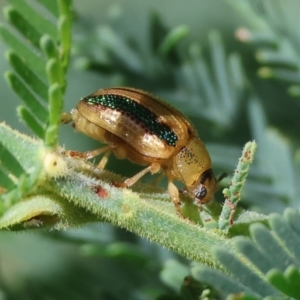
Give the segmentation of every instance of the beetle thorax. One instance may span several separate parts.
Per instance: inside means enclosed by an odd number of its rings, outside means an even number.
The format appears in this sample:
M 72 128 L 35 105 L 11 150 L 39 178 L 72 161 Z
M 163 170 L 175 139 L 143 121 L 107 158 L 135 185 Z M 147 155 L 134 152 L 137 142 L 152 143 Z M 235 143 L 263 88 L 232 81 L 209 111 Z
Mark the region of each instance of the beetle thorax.
M 208 152 L 203 142 L 197 137 L 192 137 L 188 143 L 178 152 L 174 158 L 173 166 L 176 177 L 184 182 L 187 187 L 192 187 L 199 179 L 202 173 L 207 170 L 211 168 L 211 160 Z
M 192 137 L 185 147 L 180 150 L 174 158 L 173 166 L 174 174 L 178 179 L 182 180 L 190 194 L 200 202 L 204 203 L 208 202 L 214 193 L 217 189 L 217 182 L 211 169 L 211 160 L 208 152 L 203 142 L 197 137 Z

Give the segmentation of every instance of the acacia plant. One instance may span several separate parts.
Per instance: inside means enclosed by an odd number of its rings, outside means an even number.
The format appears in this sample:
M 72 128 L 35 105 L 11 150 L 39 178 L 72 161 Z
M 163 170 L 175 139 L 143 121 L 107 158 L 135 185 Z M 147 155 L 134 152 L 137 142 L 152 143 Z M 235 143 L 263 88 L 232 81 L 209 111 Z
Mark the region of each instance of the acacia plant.
M 297 202 L 299 170 L 296 150 L 299 138 L 295 133 L 300 120 L 295 120 L 295 128 L 282 124 L 275 116 L 278 111 L 272 105 L 279 105 L 292 113 L 298 105 L 300 93 L 299 36 L 288 17 L 291 12 L 283 7 L 280 1 L 226 1 L 237 13 L 245 18 L 248 27 L 237 28 L 236 39 L 249 44 L 257 60 L 255 73 L 242 62 L 243 53 L 227 53 L 220 32 L 212 31 L 208 34 L 209 48 L 203 50 L 197 41 L 187 39 L 189 31 L 186 25 L 168 29 L 158 14 L 151 14 L 148 38 L 149 49 L 145 51 L 138 39 L 127 40 L 112 21 L 87 34 L 74 33 L 73 42 L 71 28 L 75 18 L 71 0 L 43 0 L 27 1 L 9 0 L 9 5 L 3 8 L 6 21 L 0 26 L 0 35 L 7 48 L 5 56 L 11 68 L 4 74 L 7 83 L 23 103 L 16 108 L 19 118 L 31 132 L 31 137 L 11 128 L 8 120 L 0 120 L 0 229 L 10 235 L 17 231 L 34 231 L 36 235 L 56 236 L 73 245 L 76 239 L 61 231 L 80 227 L 92 223 L 109 223 L 140 236 L 131 244 L 116 239 L 94 242 L 85 234 L 80 239 L 81 243 L 89 246 L 82 249 L 85 255 L 103 257 L 112 262 L 109 268 L 120 259 L 121 267 L 114 269 L 114 283 L 101 279 L 96 283 L 89 281 L 87 276 L 82 276 L 80 284 L 75 288 L 82 297 L 92 299 L 101 297 L 115 299 L 146 299 L 146 289 L 157 285 L 156 299 L 196 299 L 230 299 L 238 295 L 242 299 L 300 299 L 300 251 L 299 247 L 300 219 Z M 217 199 L 200 209 L 188 197 L 181 195 L 184 218 L 178 216 L 165 188 L 139 182 L 131 188 L 118 188 L 110 183 L 124 180 L 122 171 L 117 174 L 97 169 L 95 163 L 65 155 L 64 150 L 69 146 L 59 142 L 59 130 L 61 126 L 61 114 L 66 108 L 66 92 L 69 80 L 70 46 L 74 47 L 74 68 L 80 68 L 83 75 L 87 71 L 110 78 L 110 83 L 146 89 L 160 96 L 187 114 L 197 128 L 207 128 L 200 138 L 219 141 L 207 143 L 217 172 L 226 170 L 230 175 L 222 184 L 223 191 L 218 193 Z M 172 260 L 162 265 L 158 258 L 143 252 L 143 237 L 154 243 L 157 250 L 161 245 L 187 259 L 182 261 L 173 253 Z M 272 84 L 279 85 L 282 98 L 271 104 L 265 98 L 257 87 L 257 80 L 264 83 L 265 79 L 273 79 Z M 141 283 L 142 269 L 147 267 L 152 258 L 157 270 L 161 269 L 161 284 L 149 276 Z M 22 288 L 14 289 L 4 280 L 0 287 L 8 299 L 25 299 Z M 68 296 L 67 290 L 60 290 L 59 296 L 52 291 L 47 292 L 58 299 Z M 44 288 L 42 283 L 37 290 L 27 289 L 31 299 Z M 117 281 L 124 283 L 119 292 L 113 288 Z M 132 278 L 122 275 L 122 269 L 133 273 Z M 258 144 L 258 150 L 250 174 L 249 170 Z M 97 284 L 101 287 L 98 293 L 91 293 Z M 103 226 L 95 236 L 109 230 Z M 88 291 L 82 288 L 84 284 L 90 287 Z M 267 90 L 272 98 L 272 87 Z M 135 279 L 139 286 L 131 285 Z M 129 259 L 130 265 L 122 264 Z M 84 46 L 92 41 L 90 48 Z M 45 293 L 39 299 L 48 297 Z M 242 150 L 241 142 L 246 144 Z

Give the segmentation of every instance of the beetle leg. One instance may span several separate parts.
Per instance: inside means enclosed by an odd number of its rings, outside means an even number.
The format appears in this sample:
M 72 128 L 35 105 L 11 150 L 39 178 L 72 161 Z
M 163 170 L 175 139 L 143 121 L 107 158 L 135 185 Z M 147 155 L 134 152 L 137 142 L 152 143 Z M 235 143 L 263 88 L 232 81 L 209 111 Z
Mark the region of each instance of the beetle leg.
M 132 185 L 137 182 L 140 178 L 144 176 L 146 173 L 151 172 L 151 174 L 155 174 L 155 173 L 159 172 L 161 167 L 160 164 L 156 163 L 152 163 L 151 165 L 144 169 L 139 172 L 130 178 L 129 178 L 124 181 L 124 185 L 127 187 L 128 187 Z
M 99 148 L 95 150 L 89 151 L 83 153 L 86 159 L 90 159 L 102 154 L 103 153 L 110 151 L 111 151 L 111 146 L 106 146 Z
M 172 181 L 169 181 L 168 186 L 168 191 L 172 201 L 174 203 L 176 211 L 180 216 L 182 216 L 181 207 L 181 203 L 179 199 L 179 193 L 178 189 Z
M 105 167 L 108 161 L 109 155 L 111 154 L 111 150 L 107 150 L 107 153 L 106 151 L 103 157 L 102 157 L 97 167 L 98 169 L 103 170 L 104 170 Z
M 103 153 L 105 153 L 104 157 L 101 160 L 98 166 L 99 167 L 103 169 L 107 161 L 108 157 L 112 150 L 112 147 L 110 146 L 105 146 L 95 150 L 83 152 L 70 150 L 63 151 L 62 154 L 66 155 L 70 157 L 75 157 L 79 158 L 90 159 L 102 154 Z M 102 161 L 103 159 L 103 163 Z
M 126 149 L 120 145 L 108 145 L 110 146 L 106 146 L 93 151 L 86 152 L 87 156 L 87 158 L 91 158 L 99 155 L 103 153 L 105 153 L 101 160 L 100 161 L 97 167 L 102 170 L 104 169 L 108 161 L 109 156 L 113 150 L 115 154 L 119 159 L 123 159 L 126 157 L 127 153 Z

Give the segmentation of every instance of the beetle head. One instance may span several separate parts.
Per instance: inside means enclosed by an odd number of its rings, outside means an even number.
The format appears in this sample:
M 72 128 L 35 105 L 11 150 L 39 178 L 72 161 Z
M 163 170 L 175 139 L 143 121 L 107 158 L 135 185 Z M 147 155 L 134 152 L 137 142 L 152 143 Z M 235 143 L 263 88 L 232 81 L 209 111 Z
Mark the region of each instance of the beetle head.
M 218 182 L 214 175 L 212 169 L 208 169 L 207 171 L 203 172 L 199 178 L 198 182 L 193 186 L 195 187 L 189 189 L 196 201 L 200 204 L 205 204 L 211 201 L 212 198 L 214 193 L 218 190 Z
M 221 180 L 227 176 L 227 174 L 223 173 L 216 179 L 212 170 L 213 169 L 209 169 L 201 174 L 198 183 L 195 184 L 194 188 L 190 189 L 190 191 L 195 199 L 199 204 L 205 204 L 211 201 L 215 192 L 219 189 L 219 185 L 218 184 Z

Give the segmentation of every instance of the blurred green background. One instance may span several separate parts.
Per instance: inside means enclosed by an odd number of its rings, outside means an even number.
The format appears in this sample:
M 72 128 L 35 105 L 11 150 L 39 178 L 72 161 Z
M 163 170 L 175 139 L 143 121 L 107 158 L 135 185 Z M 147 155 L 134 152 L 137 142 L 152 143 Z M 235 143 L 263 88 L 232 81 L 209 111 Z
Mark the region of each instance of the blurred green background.
M 245 142 L 255 138 L 258 142 L 258 154 L 244 192 L 244 206 L 266 213 L 281 212 L 288 206 L 298 207 L 296 196 L 298 192 L 299 167 L 297 151 L 299 146 L 299 100 L 287 95 L 288 82 L 278 81 L 266 81 L 256 76 L 260 65 L 255 58 L 257 45 L 244 45 L 233 36 L 237 28 L 248 25 L 244 16 L 225 1 L 196 1 L 192 0 L 142 1 L 136 0 L 120 1 L 74 0 L 75 21 L 73 28 L 73 43 L 71 64 L 69 72 L 65 106 L 66 112 L 75 107 L 79 99 L 101 88 L 122 85 L 141 88 L 162 97 L 186 114 L 197 128 L 200 136 L 209 148 L 217 175 L 224 171 L 232 173 Z M 37 230 L 29 233 L 0 233 L 0 299 L 159 299 L 181 299 L 178 293 L 184 277 L 188 274 L 189 262 L 173 253 L 108 224 L 93 224 L 66 232 L 45 232 Z M 193 61 L 189 56 L 193 51 L 193 44 L 201 48 L 203 61 L 207 63 L 213 81 L 217 86 L 217 74 L 214 64 L 209 36 L 216 29 L 220 34 L 226 57 L 234 52 L 239 53 L 245 77 L 239 79 L 244 85 L 237 94 L 232 112 L 224 111 L 221 103 L 219 111 L 224 120 L 209 116 L 209 110 L 201 93 L 192 93 L 189 87 L 195 79 L 189 68 Z M 21 131 L 30 134 L 25 126 L 19 122 L 16 112 L 19 100 L 6 84 L 2 75 L 0 79 L 1 99 L 0 120 Z M 98 143 L 74 131 L 71 126 L 61 126 L 60 143 L 68 149 L 85 150 L 95 149 Z M 167 32 L 179 26 L 187 30 L 188 34 L 176 46 L 176 51 L 171 51 L 165 56 L 154 51 L 155 40 L 161 39 L 164 27 Z M 133 166 L 128 162 L 111 159 L 108 168 L 126 176 L 138 171 L 140 166 Z M 296 22 L 300 4 L 297 0 L 284 2 L 284 14 Z M 5 72 L 9 67 L 4 58 L 5 46 L 0 40 L 0 71 Z M 221 202 L 222 196 L 220 191 L 216 198 Z M 1 8 L 7 3 L 2 0 L 0 4 Z M 273 13 L 266 11 L 265 15 L 269 16 Z M 198 89 L 197 80 L 193 88 Z M 292 25 L 291 32 L 296 30 Z

